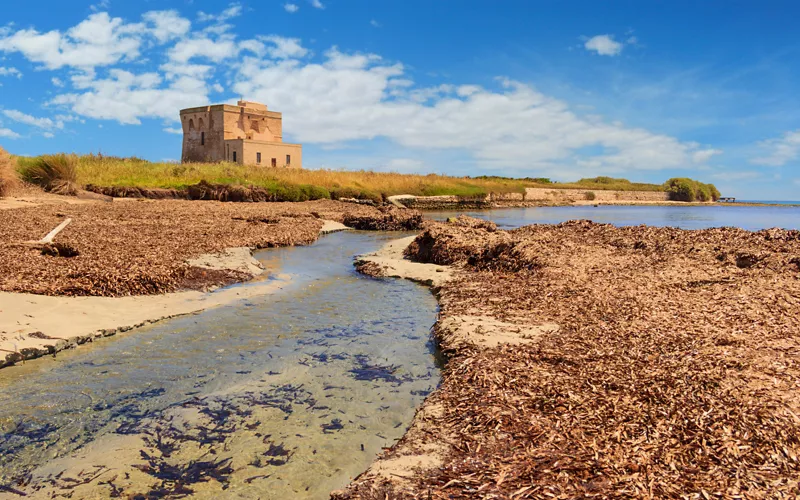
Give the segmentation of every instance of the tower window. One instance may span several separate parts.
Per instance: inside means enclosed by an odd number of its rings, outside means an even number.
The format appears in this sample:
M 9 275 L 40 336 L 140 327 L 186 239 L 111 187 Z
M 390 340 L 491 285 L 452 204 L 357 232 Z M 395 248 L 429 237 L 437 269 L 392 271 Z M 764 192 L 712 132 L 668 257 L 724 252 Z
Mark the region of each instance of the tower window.
M 258 152 L 256 154 L 256 162 L 257 164 L 261 164 L 261 158 L 262 160 L 261 154 L 262 153 Z
M 205 136 L 204 131 L 201 131 L 201 145 L 203 145 L 204 147 L 205 141 Z
M 287 154 L 286 157 L 286 166 L 291 165 L 291 156 Z
M 232 158 L 233 162 L 237 162 L 237 153 L 235 150 L 232 155 Z
M 277 160 L 276 158 L 272 158 L 271 161 L 271 165 L 273 168 L 277 167 Z

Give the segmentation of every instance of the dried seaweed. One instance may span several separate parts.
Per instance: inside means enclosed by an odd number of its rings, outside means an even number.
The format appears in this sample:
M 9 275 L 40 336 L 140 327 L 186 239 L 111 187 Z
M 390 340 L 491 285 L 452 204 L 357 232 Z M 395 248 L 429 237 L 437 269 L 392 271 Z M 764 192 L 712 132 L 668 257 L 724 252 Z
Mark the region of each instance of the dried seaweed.
M 800 232 L 774 229 L 756 232 L 728 228 L 688 231 L 671 228 L 625 227 L 574 221 L 562 224 L 531 226 L 507 232 L 462 223 L 430 224 L 408 253 L 411 257 L 459 266 L 465 273 L 440 289 L 441 318 L 478 314 L 517 324 L 557 323 L 561 329 L 544 334 L 537 342 L 484 349 L 453 345 L 436 329 L 449 359 L 435 402 L 443 408 L 434 435 L 449 444 L 451 451 L 442 467 L 415 473 L 407 482 L 393 483 L 370 475 L 356 482 L 340 498 L 414 498 L 427 499 L 498 498 L 794 498 L 800 495 L 800 439 L 800 291 Z M 500 242 L 512 249 L 489 259 L 508 258 L 508 264 L 495 265 L 470 257 L 486 255 Z M 534 271 L 515 261 L 538 263 Z
M 0 220 L 0 291 L 26 292 L 48 295 L 80 295 L 113 296 L 155 294 L 185 289 L 202 289 L 248 279 L 249 274 L 233 271 L 217 271 L 186 266 L 185 261 L 203 254 L 219 252 L 228 247 L 251 247 L 260 248 L 309 244 L 316 240 L 322 223 L 319 218 L 342 221 L 347 217 L 357 217 L 367 227 L 369 219 L 375 221 L 374 226 L 399 225 L 400 215 L 389 215 L 373 207 L 330 201 L 299 203 L 262 203 L 240 204 L 197 201 L 163 200 L 155 201 L 45 205 L 4 211 Z M 18 243 L 39 239 L 59 223 L 67 215 L 74 221 L 58 235 L 56 243 L 43 252 Z M 406 210 L 403 221 L 420 217 L 418 212 Z

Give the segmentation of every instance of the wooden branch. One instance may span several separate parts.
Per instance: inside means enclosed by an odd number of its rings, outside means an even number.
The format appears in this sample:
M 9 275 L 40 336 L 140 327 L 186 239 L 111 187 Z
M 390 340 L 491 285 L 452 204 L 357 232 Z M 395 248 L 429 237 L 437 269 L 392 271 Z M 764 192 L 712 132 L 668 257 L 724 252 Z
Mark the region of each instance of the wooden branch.
M 20 243 L 14 244 L 17 245 L 30 247 L 37 248 L 41 248 L 45 246 L 43 245 L 51 244 L 54 237 L 72 222 L 72 218 L 68 218 L 60 224 L 46 235 L 45 237 L 40 240 L 36 241 L 27 241 Z
M 46 235 L 43 239 L 39 240 L 37 243 L 41 244 L 45 244 L 52 243 L 52 241 L 56 235 L 72 222 L 72 218 L 68 218 L 60 224 Z

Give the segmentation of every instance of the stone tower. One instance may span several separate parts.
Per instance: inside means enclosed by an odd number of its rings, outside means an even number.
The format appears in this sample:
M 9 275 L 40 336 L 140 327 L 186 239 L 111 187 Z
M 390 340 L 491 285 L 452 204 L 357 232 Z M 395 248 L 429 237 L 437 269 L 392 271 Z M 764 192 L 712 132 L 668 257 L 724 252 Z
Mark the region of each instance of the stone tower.
M 183 134 L 182 162 L 220 162 L 225 161 L 248 165 L 271 167 L 302 168 L 302 146 L 298 144 L 291 144 L 282 142 L 282 113 L 268 110 L 266 105 L 249 101 L 239 101 L 236 106 L 224 104 L 185 109 L 180 111 Z

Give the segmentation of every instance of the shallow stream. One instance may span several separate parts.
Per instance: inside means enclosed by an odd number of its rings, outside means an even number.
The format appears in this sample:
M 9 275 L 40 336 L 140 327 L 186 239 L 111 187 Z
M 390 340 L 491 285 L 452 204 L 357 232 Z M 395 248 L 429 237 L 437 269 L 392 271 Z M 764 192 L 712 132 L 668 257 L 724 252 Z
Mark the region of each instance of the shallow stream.
M 371 251 L 402 234 L 349 232 L 327 235 L 311 246 L 267 250 L 257 255 L 269 272 L 292 274 L 292 281 L 276 293 L 205 312 L 171 320 L 21 366 L 0 370 L 0 498 L 42 497 L 101 498 L 139 494 L 141 498 L 183 497 L 202 498 L 323 498 L 367 468 L 377 454 L 401 437 L 422 400 L 439 382 L 439 371 L 429 331 L 437 314 L 437 302 L 426 288 L 403 280 L 376 280 L 356 274 L 351 263 L 354 255 Z

